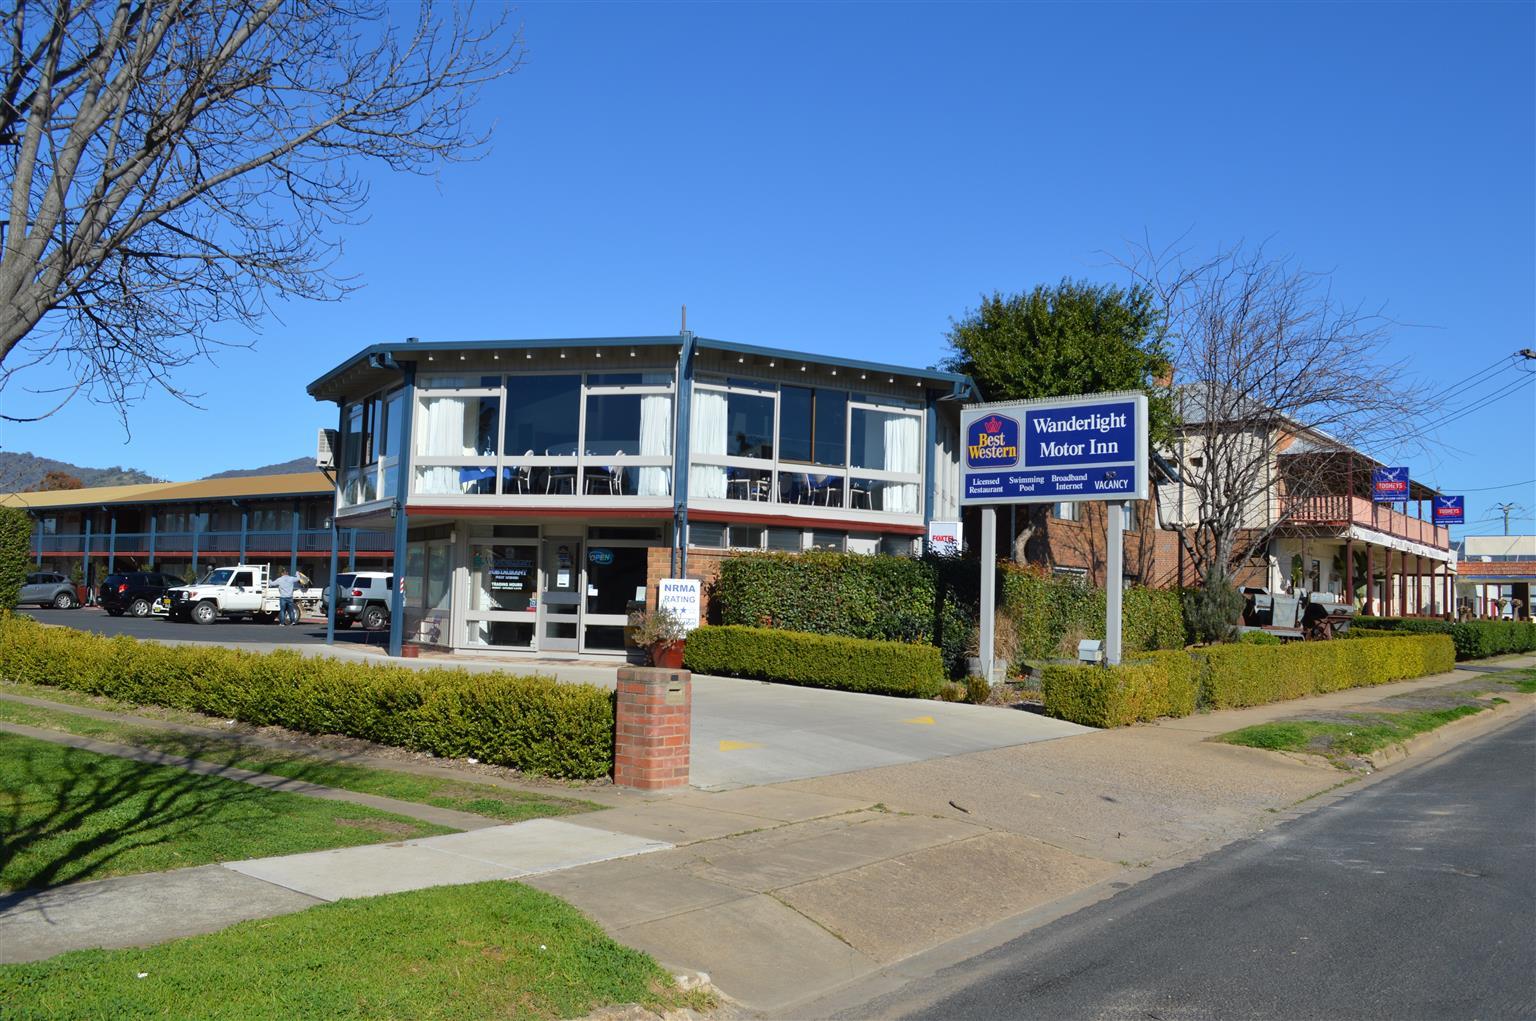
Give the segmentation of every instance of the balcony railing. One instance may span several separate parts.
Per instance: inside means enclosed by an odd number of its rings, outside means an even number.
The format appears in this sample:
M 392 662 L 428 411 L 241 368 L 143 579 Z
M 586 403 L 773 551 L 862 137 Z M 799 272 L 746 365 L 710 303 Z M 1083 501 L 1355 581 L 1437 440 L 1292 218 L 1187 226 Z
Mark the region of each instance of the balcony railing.
M 1299 498 L 1283 497 L 1281 501 L 1282 518 L 1291 522 L 1325 524 L 1342 526 L 1354 524 L 1441 549 L 1449 549 L 1449 529 L 1399 512 L 1384 504 L 1376 504 L 1364 497 L 1344 495 L 1324 495 Z
M 236 529 L 198 532 L 117 533 L 115 537 L 110 534 L 91 533 L 88 545 L 84 533 L 32 535 L 31 550 L 46 555 L 79 555 L 85 552 L 103 556 L 111 552 L 121 556 L 170 555 L 189 556 L 195 547 L 200 557 L 238 554 L 241 548 L 241 533 Z M 337 547 L 342 554 L 351 549 L 365 553 L 393 552 L 393 536 L 386 531 L 366 529 L 343 529 L 338 532 Z M 251 530 L 246 533 L 244 548 L 249 553 L 289 552 L 294 549 L 294 532 L 290 530 Z M 328 529 L 300 529 L 297 533 L 297 553 L 329 553 L 332 534 Z

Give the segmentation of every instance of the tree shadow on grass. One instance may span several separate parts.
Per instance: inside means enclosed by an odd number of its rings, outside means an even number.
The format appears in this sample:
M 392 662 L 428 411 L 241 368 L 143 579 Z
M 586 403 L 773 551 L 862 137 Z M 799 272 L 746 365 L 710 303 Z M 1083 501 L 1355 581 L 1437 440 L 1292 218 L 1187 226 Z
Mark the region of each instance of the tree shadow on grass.
M 0 910 L 11 909 L 31 895 L 56 885 L 119 874 L 241 857 L 238 851 L 226 856 L 200 855 L 201 861 L 178 861 L 169 847 L 189 837 L 215 813 L 220 828 L 236 832 L 243 824 L 271 820 L 270 807 L 258 805 L 269 792 L 221 777 L 125 759 L 0 733 L 0 883 L 15 892 L 0 895 Z M 142 855 L 143 869 L 123 860 Z M 159 846 L 168 849 L 164 855 L 143 854 Z

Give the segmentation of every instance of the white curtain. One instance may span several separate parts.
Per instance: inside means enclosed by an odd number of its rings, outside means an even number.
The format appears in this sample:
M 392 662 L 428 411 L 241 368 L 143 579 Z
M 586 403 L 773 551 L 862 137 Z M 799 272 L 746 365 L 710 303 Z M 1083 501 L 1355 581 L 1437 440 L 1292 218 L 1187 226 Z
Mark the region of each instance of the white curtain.
M 895 472 L 915 474 L 919 473 L 920 421 L 916 416 L 894 414 L 885 416 L 883 428 L 885 449 L 884 470 Z M 914 483 L 886 483 L 884 509 L 889 512 L 911 514 L 919 512 L 918 485 Z
M 466 413 L 467 399 L 460 396 L 422 397 L 417 433 L 416 453 L 422 456 L 447 457 L 475 456 L 476 423 Z M 462 493 L 463 489 L 457 467 L 442 466 L 417 468 L 415 491 L 430 494 Z
M 694 389 L 692 406 L 691 445 L 692 454 L 726 455 L 728 435 L 728 397 L 725 393 Z M 727 472 L 724 466 L 691 464 L 689 476 L 689 498 L 725 499 L 727 490 Z
M 670 454 L 671 423 L 671 398 L 669 394 L 646 394 L 641 397 L 640 422 L 640 455 L 650 457 L 664 457 Z M 669 496 L 668 469 L 663 467 L 642 467 L 639 471 L 639 496 Z

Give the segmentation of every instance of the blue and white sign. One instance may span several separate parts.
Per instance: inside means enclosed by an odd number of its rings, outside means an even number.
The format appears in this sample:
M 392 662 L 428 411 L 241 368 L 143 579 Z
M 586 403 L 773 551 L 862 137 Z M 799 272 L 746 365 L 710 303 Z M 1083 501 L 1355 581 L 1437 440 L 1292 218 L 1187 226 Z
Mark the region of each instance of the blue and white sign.
M 1442 495 L 1432 498 L 1433 523 L 1437 525 L 1459 525 L 1464 523 L 1464 496 L 1458 495 Z
M 962 410 L 962 503 L 974 504 L 1146 499 L 1149 495 L 1147 476 L 1147 403 L 1143 393 L 1125 392 L 1017 403 L 973 405 Z
M 1409 467 L 1404 466 L 1382 467 L 1373 469 L 1372 480 L 1373 501 L 1378 502 L 1405 502 L 1409 501 L 1410 483 Z

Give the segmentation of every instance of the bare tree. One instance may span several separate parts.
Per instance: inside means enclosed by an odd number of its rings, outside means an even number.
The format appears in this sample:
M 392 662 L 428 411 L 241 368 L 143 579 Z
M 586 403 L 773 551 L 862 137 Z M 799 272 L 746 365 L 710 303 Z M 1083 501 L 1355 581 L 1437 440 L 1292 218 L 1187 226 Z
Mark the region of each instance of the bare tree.
M 1183 251 L 1139 248 L 1123 263 L 1138 281 L 1153 290 L 1166 312 L 1169 342 L 1178 376 L 1177 464 L 1183 481 L 1173 516 L 1202 585 L 1226 584 L 1239 565 L 1258 554 L 1310 499 L 1346 495 L 1352 485 L 1351 448 L 1382 435 L 1383 422 L 1410 406 L 1401 365 L 1387 358 L 1388 322 L 1380 313 L 1341 303 L 1331 292 L 1329 275 L 1306 271 L 1289 259 L 1270 257 L 1262 247 L 1237 246 L 1206 261 L 1191 262 Z
M 437 10 L 428 0 L 412 7 L 375 0 L 0 0 L 0 172 L 9 203 L 0 244 L 0 391 L 36 365 L 63 362 L 76 381 L 56 390 L 55 409 L 77 394 L 125 409 L 155 385 L 187 400 L 171 374 L 216 346 L 207 329 L 220 321 L 255 326 L 274 297 L 337 299 L 353 285 L 333 270 L 338 241 L 331 228 L 357 221 L 368 194 L 360 163 L 419 173 L 480 152 L 488 136 L 471 128 L 469 118 L 481 85 L 517 70 L 521 39 L 504 10 L 482 18 L 471 6 Z

